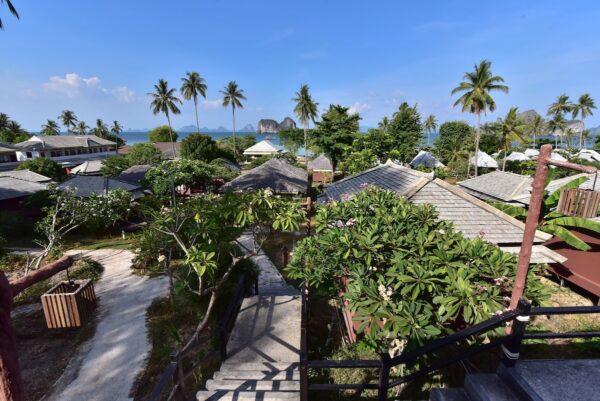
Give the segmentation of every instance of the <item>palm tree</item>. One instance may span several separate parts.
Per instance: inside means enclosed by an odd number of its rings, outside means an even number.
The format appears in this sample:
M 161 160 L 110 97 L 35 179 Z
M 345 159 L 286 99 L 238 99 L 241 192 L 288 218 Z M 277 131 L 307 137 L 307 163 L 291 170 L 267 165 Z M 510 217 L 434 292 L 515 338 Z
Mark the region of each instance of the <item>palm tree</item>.
M 118 121 L 114 120 L 112 125 L 110 129 L 111 133 L 113 133 L 115 137 L 115 141 L 116 145 L 115 148 L 115 154 L 118 154 L 119 141 L 118 143 L 119 134 L 123 131 L 123 128 Z
M 11 14 L 12 14 L 18 19 L 20 19 L 20 17 L 16 9 L 13 5 L 11 1 L 12 0 L 0 0 L 0 4 L 4 4 L 2 3 L 6 2 L 8 8 Z M 2 20 L 0 17 L 0 29 L 2 30 L 4 29 Z
M 233 132 L 233 143 L 234 153 L 235 155 L 237 150 L 236 145 L 235 114 L 235 108 L 243 108 L 243 103 L 242 105 L 241 100 L 246 100 L 246 97 L 243 95 L 244 91 L 238 88 L 238 84 L 234 81 L 230 81 L 226 87 L 220 92 L 224 95 L 222 106 L 227 108 L 230 104 L 232 108 Z
M 438 125 L 435 116 L 431 113 L 426 119 L 424 125 L 424 127 L 427 133 L 427 146 L 429 146 L 430 142 L 430 134 L 435 131 Z
M 572 105 L 572 115 L 575 120 L 580 113 L 581 115 L 582 122 L 589 116 L 593 115 L 592 109 L 596 109 L 595 100 L 587 93 L 585 93 L 579 97 L 578 102 Z M 579 136 L 580 141 L 579 145 L 581 150 L 583 147 L 583 129 Z
M 471 72 L 466 72 L 463 77 L 464 81 L 451 91 L 452 95 L 460 92 L 464 92 L 455 102 L 453 106 L 462 105 L 462 111 L 472 113 L 477 116 L 477 129 L 475 143 L 475 160 L 477 161 L 479 152 L 480 130 L 481 124 L 480 120 L 481 114 L 487 111 L 493 112 L 496 108 L 496 104 L 490 93 L 493 91 L 500 91 L 507 94 L 509 90 L 508 86 L 501 84 L 505 80 L 500 76 L 494 76 L 491 71 L 491 62 L 487 60 L 483 60 L 477 65 L 474 66 L 475 70 Z M 475 176 L 478 176 L 478 167 L 476 161 L 475 166 Z
M 296 92 L 296 97 L 291 100 L 296 103 L 294 111 L 303 125 L 304 133 L 304 153 L 306 165 L 308 166 L 307 146 L 308 140 L 308 127 L 309 121 L 315 121 L 318 115 L 318 103 L 313 100 L 309 92 L 309 85 L 303 84 L 298 92 Z
M 92 130 L 93 134 L 101 138 L 106 138 L 108 135 L 109 130 L 107 126 L 103 121 L 102 119 L 98 118 L 96 121 L 96 125 Z
M 61 120 L 63 125 L 66 129 L 68 134 L 72 132 L 71 128 L 75 127 L 75 123 L 76 124 L 78 120 L 74 112 L 69 110 L 63 110 L 58 118 Z
M 196 72 L 188 72 L 185 77 L 181 79 L 183 83 L 180 90 L 184 98 L 187 100 L 193 99 L 195 108 L 195 113 L 198 133 L 200 133 L 199 121 L 198 116 L 198 95 L 200 95 L 204 98 L 206 98 L 206 94 L 207 86 L 204 79 Z
M 158 84 L 154 85 L 155 92 L 147 94 L 153 98 L 151 105 L 153 114 L 163 113 L 167 118 L 173 154 L 176 158 L 176 152 L 173 140 L 173 132 L 170 120 L 170 113 L 175 115 L 180 114 L 180 110 L 177 106 L 177 104 L 182 104 L 182 102 L 176 95 L 176 89 L 168 87 L 168 83 L 165 79 L 160 79 Z
M 58 124 L 53 120 L 47 120 L 47 122 L 46 123 L 42 125 L 41 133 L 42 135 L 53 136 L 60 135 L 60 129 Z
M 569 99 L 569 95 L 563 94 L 558 97 L 556 101 L 549 106 L 546 114 L 555 116 L 559 114 L 564 116 L 565 114 L 572 111 L 573 106 Z
M 543 117 L 536 113 L 530 122 L 527 127 L 528 132 L 533 138 L 533 148 L 535 148 L 536 140 L 536 135 L 538 136 L 543 133 L 546 127 L 546 123 Z
M 508 150 L 513 141 L 517 141 L 522 143 L 527 142 L 523 132 L 524 127 L 520 122 L 518 118 L 518 108 L 512 106 L 504 119 L 500 121 L 499 128 L 500 140 L 504 153 L 502 171 L 505 171 L 506 161 Z
M 0 113 L 0 130 L 6 129 L 10 120 L 9 116 L 8 115 L 4 113 Z
M 555 136 L 555 148 L 559 147 L 558 146 L 558 135 L 562 135 L 567 126 L 567 122 L 563 115 L 559 113 L 560 114 L 555 114 L 553 118 L 547 122 L 547 127 L 550 132 Z
M 78 135 L 86 135 L 89 128 L 85 122 L 83 121 L 81 121 L 76 125 L 75 129 L 75 133 L 76 131 Z
M 384 116 L 380 122 L 379 121 L 378 126 L 383 132 L 387 132 L 390 122 L 388 117 Z

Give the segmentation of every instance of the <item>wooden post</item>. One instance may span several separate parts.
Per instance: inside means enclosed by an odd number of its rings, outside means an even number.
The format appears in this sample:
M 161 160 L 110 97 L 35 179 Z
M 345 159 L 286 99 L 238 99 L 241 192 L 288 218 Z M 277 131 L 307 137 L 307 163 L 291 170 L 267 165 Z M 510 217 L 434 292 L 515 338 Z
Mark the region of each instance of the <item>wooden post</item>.
M 387 401 L 388 397 L 387 395 L 388 391 L 389 381 L 389 375 L 391 367 L 391 358 L 387 352 L 380 355 L 382 364 L 379 375 L 378 396 L 378 401 Z

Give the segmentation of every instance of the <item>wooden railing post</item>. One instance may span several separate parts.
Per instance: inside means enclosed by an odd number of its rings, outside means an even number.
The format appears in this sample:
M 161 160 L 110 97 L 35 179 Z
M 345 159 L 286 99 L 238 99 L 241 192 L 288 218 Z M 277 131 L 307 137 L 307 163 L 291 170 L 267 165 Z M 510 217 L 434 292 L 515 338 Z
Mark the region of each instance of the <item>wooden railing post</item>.
M 301 288 L 301 322 L 300 355 L 300 401 L 308 401 L 308 361 L 307 338 L 307 326 L 306 322 L 307 316 L 307 293 L 308 289 L 306 284 L 304 283 Z
M 221 361 L 225 361 L 227 357 L 227 341 L 226 328 L 224 323 L 220 321 L 219 326 L 219 344 Z
M 391 358 L 387 352 L 380 355 L 382 365 L 380 369 L 379 375 L 378 394 L 378 401 L 387 401 L 388 397 L 389 377 L 391 366 Z
M 519 358 L 521 345 L 526 329 L 526 327 L 530 319 L 531 304 L 523 299 L 520 299 L 517 307 L 521 312 L 513 321 L 511 333 L 508 342 L 502 345 L 502 350 L 504 354 L 504 363 L 508 366 L 514 366 Z

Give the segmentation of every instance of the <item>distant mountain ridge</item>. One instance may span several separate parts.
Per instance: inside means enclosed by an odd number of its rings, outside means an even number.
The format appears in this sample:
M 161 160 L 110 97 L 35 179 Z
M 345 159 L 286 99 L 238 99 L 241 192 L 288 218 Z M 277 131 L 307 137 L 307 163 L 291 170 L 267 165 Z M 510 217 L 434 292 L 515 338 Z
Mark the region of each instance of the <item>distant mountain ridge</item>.
M 230 132 L 233 130 L 222 126 L 215 128 L 201 127 L 200 130 L 201 133 L 215 133 Z M 198 131 L 195 125 L 186 125 L 176 130 L 177 132 L 184 133 L 194 133 Z M 237 132 L 255 132 L 254 128 L 251 124 L 247 124 L 241 128 L 236 129 Z

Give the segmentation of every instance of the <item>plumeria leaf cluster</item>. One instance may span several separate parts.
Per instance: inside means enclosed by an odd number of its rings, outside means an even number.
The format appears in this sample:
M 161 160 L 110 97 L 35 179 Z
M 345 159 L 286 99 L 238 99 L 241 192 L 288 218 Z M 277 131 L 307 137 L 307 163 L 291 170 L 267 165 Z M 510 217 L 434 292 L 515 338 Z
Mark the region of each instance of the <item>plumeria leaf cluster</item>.
M 481 239 L 467 239 L 448 222 L 439 219 L 436 209 L 429 205 L 415 205 L 392 192 L 370 187 L 351 198 L 318 206 L 314 222 L 317 234 L 298 243 L 286 272 L 290 277 L 305 281 L 311 286 L 328 291 L 331 298 L 341 294 L 354 315 L 357 331 L 380 343 L 391 344 L 394 339 L 406 340 L 409 347 L 422 343 L 443 333 L 449 333 L 480 322 L 505 309 L 513 283 L 516 266 L 516 257 Z M 527 296 L 536 302 L 545 297 L 533 268 L 529 278 Z

